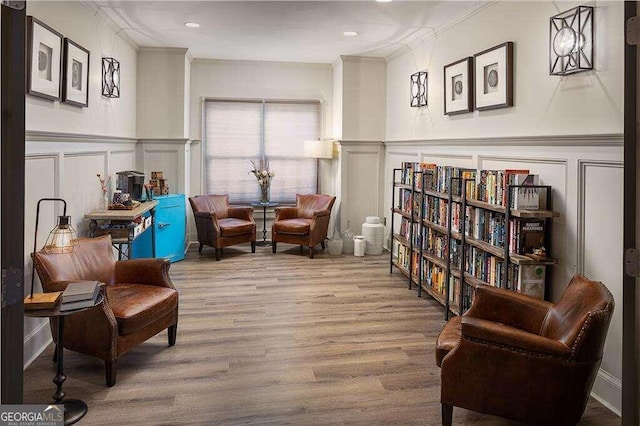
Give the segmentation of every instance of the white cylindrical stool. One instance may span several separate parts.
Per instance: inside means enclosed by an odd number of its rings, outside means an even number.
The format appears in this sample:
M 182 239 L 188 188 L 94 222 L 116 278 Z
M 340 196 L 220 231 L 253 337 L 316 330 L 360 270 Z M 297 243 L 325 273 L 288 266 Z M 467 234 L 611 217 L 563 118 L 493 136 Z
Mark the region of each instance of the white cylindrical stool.
M 365 252 L 366 242 L 363 236 L 355 236 L 353 237 L 354 245 L 354 256 L 361 257 L 365 256 Z
M 366 255 L 378 255 L 383 253 L 384 231 L 384 227 L 379 217 L 368 216 L 362 226 L 362 234 L 366 242 Z

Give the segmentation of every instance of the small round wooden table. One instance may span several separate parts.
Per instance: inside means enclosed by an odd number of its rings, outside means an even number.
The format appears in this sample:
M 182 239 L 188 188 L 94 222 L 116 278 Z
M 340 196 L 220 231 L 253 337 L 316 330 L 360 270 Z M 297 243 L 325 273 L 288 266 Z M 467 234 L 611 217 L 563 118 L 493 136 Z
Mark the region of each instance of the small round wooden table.
M 76 423 L 87 413 L 88 407 L 84 401 L 76 399 L 64 399 L 66 393 L 62 391 L 62 385 L 66 379 L 66 377 L 63 372 L 63 357 L 64 317 L 92 308 L 103 302 L 104 296 L 100 293 L 94 305 L 87 307 L 66 311 L 60 311 L 60 307 L 61 303 L 59 301 L 53 308 L 45 309 L 24 310 L 25 316 L 29 317 L 42 318 L 48 317 L 55 320 L 58 338 L 56 349 L 57 373 L 53 380 L 57 387 L 56 392 L 53 394 L 54 404 L 62 404 L 64 407 L 64 425 L 70 425 Z

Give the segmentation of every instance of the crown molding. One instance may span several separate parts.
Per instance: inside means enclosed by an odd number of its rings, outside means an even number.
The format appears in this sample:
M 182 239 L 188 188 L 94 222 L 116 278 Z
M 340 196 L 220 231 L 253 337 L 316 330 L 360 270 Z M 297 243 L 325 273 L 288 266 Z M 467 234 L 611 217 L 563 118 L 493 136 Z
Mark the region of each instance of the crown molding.
M 406 53 L 406 49 L 412 50 L 433 39 L 437 39 L 442 34 L 495 4 L 498 3 L 498 0 L 478 0 L 474 6 L 461 14 L 454 17 L 433 28 L 430 34 L 423 36 L 419 34 L 407 36 L 406 38 L 396 43 L 400 45 L 384 58 L 388 63 Z
M 279 67 L 295 67 L 311 69 L 332 70 L 332 64 L 326 63 L 295 62 L 275 61 L 244 60 L 221 59 L 205 58 L 194 58 L 192 64 L 199 64 L 228 65 L 253 67 L 257 65 L 262 66 L 269 65 Z
M 340 55 L 340 58 L 344 64 L 344 62 L 357 63 L 386 63 L 386 59 L 383 57 L 376 57 L 360 56 Z
M 167 47 L 156 47 L 140 46 L 138 50 L 140 53 L 145 52 L 160 52 L 179 55 L 185 55 L 185 56 L 189 54 L 189 48 Z
M 88 0 L 84 0 L 82 1 L 78 1 L 78 3 L 86 8 L 93 16 L 98 18 L 113 31 L 118 38 L 119 38 L 130 47 L 136 51 L 139 49 L 138 44 L 126 33 L 125 29 L 122 28 L 107 15 L 102 11 L 102 7 L 97 5 L 94 1 Z

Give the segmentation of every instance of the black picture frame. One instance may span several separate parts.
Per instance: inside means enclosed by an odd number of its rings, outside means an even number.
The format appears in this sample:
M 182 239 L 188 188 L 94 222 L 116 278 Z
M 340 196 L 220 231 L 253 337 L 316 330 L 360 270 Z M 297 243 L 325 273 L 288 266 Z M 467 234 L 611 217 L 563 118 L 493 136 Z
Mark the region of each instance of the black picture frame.
M 514 102 L 513 75 L 513 56 L 514 42 L 508 41 L 478 53 L 474 55 L 475 89 L 475 109 L 479 111 L 509 107 L 513 106 Z
M 27 94 L 52 101 L 59 101 L 61 97 L 63 35 L 34 17 L 27 15 Z
M 467 57 L 444 66 L 444 115 L 452 115 L 473 112 L 473 57 Z
M 68 38 L 64 38 L 64 43 L 63 73 L 62 96 L 62 102 L 76 106 L 88 107 L 89 89 L 89 76 L 90 52 L 86 49 Z

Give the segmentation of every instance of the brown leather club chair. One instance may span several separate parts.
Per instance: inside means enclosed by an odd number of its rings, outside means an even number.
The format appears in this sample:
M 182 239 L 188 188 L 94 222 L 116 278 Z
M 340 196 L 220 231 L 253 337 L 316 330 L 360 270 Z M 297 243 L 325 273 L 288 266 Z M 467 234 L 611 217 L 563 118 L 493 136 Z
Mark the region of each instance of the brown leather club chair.
M 204 244 L 215 248 L 216 260 L 220 260 L 224 247 L 249 242 L 251 243 L 251 251 L 255 254 L 256 238 L 256 225 L 254 220 L 252 207 L 229 207 L 228 195 L 201 195 L 189 198 L 195 220 L 199 245 L 199 252 L 201 252 Z
M 178 294 L 169 277 L 170 262 L 165 259 L 139 259 L 114 261 L 110 234 L 95 238 L 80 238 L 77 251 L 64 254 L 48 254 L 40 251 L 34 255 L 35 266 L 45 292 L 64 290 L 70 281 L 95 280 L 104 283 L 105 300 L 96 307 L 65 317 L 64 338 L 64 348 L 96 357 L 105 361 L 107 386 L 113 386 L 116 380 L 117 360 L 129 350 L 168 328 L 168 345 L 173 346 L 176 340 L 178 315 Z M 53 322 L 51 326 L 54 339 L 57 343 L 57 335 Z
M 476 287 L 473 304 L 465 315 L 451 319 L 439 335 L 436 345 L 436 362 L 441 368 L 442 425 L 451 425 L 453 406 L 529 423 L 575 425 L 582 416 L 602 358 L 604 344 L 614 307 L 613 296 L 602 283 L 590 280 L 581 275 L 575 274 L 558 303 L 554 304 L 517 293 L 486 286 Z
M 316 194 L 296 195 L 296 207 L 281 207 L 275 209 L 275 218 L 272 227 L 272 252 L 276 253 L 277 242 L 285 242 L 309 247 L 309 257 L 313 260 L 315 247 L 319 242 L 324 250 L 331 210 L 336 197 L 327 195 Z

